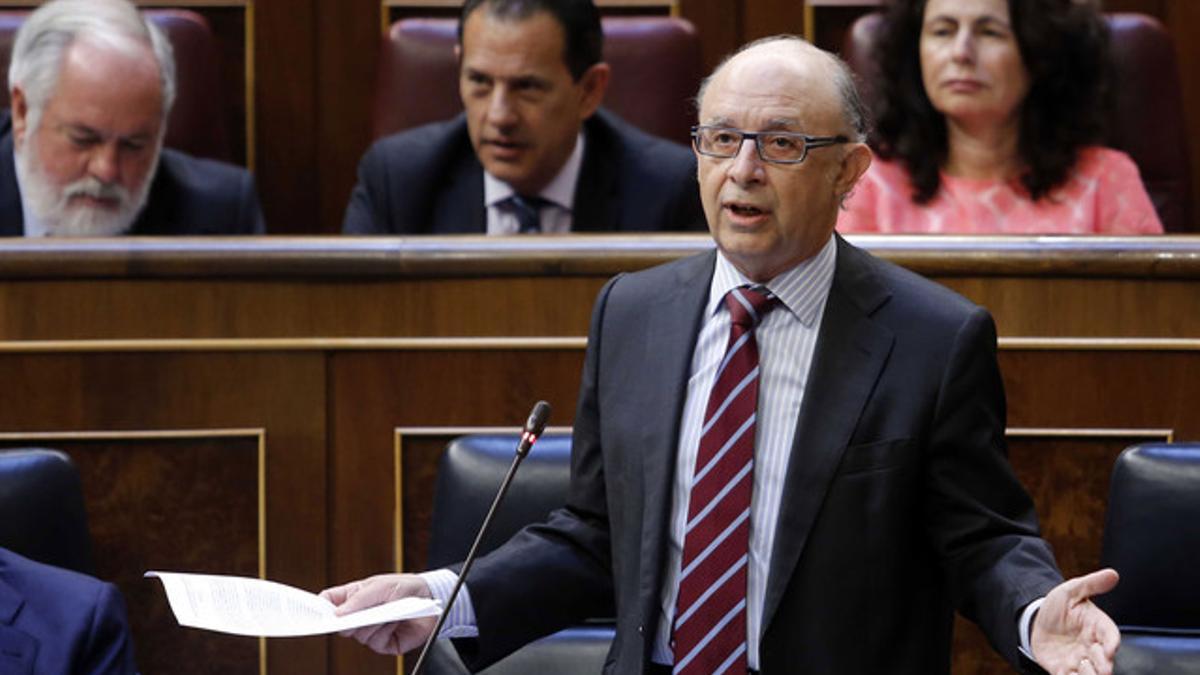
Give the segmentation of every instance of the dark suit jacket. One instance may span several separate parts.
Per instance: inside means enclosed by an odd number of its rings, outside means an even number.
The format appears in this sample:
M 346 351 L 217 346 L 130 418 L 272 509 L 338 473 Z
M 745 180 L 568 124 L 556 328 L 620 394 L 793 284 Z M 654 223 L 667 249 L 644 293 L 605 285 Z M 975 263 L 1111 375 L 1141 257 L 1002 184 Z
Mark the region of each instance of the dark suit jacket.
M 351 195 L 342 230 L 349 234 L 445 234 L 486 232 L 486 209 L 484 203 L 483 170 L 470 143 L 464 114 L 452 120 L 431 124 L 389 136 L 373 144 L 359 165 L 359 182 Z M 642 132 L 605 111 L 599 111 L 585 122 L 586 145 L 574 198 L 572 232 L 706 230 L 699 198 L 694 155 L 682 146 Z
M 987 312 L 944 288 L 850 246 L 839 238 L 837 265 L 800 414 L 767 581 L 759 665 L 764 673 L 895 674 L 927 675 L 948 672 L 953 609 L 980 624 L 1000 654 L 1017 663 L 1019 611 L 1062 579 L 1047 545 L 1038 536 L 1033 504 L 1014 476 L 1004 453 L 1005 403 L 995 352 L 995 329 Z M 642 673 L 656 632 L 670 513 L 670 498 L 681 414 L 692 356 L 713 271 L 713 252 L 614 279 L 602 290 L 594 310 L 574 430 L 571 486 L 567 506 L 478 562 L 467 582 L 477 616 L 480 638 L 459 643 L 460 652 L 473 668 L 488 664 L 535 637 L 591 616 L 617 616 L 617 631 L 606 673 Z
M 122 675 L 135 673 L 136 669 L 124 604 L 115 586 L 85 575 L 31 561 L 0 547 L 0 673 L 7 675 Z
M 146 205 L 135 221 L 129 235 L 215 235 L 262 234 L 265 228 L 252 174 L 244 169 L 217 161 L 196 158 L 164 147 Z M 24 232 L 23 214 L 13 155 L 13 140 L 10 114 L 5 110 L 0 116 L 0 236 L 21 236 Z

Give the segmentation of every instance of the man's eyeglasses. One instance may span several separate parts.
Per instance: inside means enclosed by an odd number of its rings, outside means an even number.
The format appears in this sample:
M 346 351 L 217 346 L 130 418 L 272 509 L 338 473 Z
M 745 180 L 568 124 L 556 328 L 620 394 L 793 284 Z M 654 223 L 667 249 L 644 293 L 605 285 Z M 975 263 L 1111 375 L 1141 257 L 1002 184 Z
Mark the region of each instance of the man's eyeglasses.
M 778 131 L 758 132 L 750 132 L 726 127 L 701 125 L 691 127 L 691 134 L 695 148 L 702 155 L 717 158 L 732 158 L 737 155 L 746 139 L 754 139 L 759 158 L 765 162 L 780 164 L 797 164 L 804 161 L 810 149 L 850 142 L 849 138 L 844 135 L 830 136 L 811 136 L 800 133 Z

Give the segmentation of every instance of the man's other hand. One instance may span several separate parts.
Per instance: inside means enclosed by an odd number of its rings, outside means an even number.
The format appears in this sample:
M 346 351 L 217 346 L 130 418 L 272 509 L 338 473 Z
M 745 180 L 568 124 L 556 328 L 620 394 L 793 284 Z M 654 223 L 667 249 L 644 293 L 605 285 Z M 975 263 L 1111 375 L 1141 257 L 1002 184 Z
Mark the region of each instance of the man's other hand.
M 1034 658 L 1050 675 L 1112 675 L 1113 661 L 1120 642 L 1120 633 L 1112 619 L 1091 601 L 1091 597 L 1111 591 L 1118 583 L 1118 573 L 1112 569 L 1106 569 L 1068 580 L 1051 590 L 1036 615 L 1031 633 L 1030 643 Z

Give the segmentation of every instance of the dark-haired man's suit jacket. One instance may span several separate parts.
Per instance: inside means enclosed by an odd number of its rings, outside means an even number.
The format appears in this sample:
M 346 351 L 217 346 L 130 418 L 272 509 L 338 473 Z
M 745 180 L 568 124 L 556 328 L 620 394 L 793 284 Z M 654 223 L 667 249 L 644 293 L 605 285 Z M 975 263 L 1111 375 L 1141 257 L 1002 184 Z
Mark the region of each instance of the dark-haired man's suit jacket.
M 265 228 L 253 177 L 246 169 L 221 162 L 193 157 L 164 147 L 149 193 L 146 205 L 133 224 L 129 235 L 217 235 L 262 234 Z M 13 153 L 13 138 L 10 114 L 6 110 L 0 118 L 0 236 L 22 236 L 24 232 L 24 218 Z
M 0 547 L 0 673 L 7 675 L 132 675 L 136 669 L 124 604 L 119 593 L 114 586 L 85 575 L 35 562 Z
M 452 120 L 426 125 L 386 137 L 372 145 L 360 163 L 358 183 L 351 196 L 342 230 L 348 234 L 482 234 L 486 232 L 483 171 L 471 144 L 464 114 Z M 583 124 L 586 141 L 572 209 L 572 232 L 589 232 L 706 230 L 699 198 L 694 155 L 682 146 L 643 132 L 601 109 Z
M 1004 453 L 1005 403 L 995 353 L 995 328 L 987 312 L 944 288 L 858 250 L 839 238 L 837 265 L 817 343 L 787 473 L 765 596 L 760 668 L 765 675 L 798 673 L 924 675 L 948 673 L 952 614 L 955 607 L 980 624 L 1002 656 L 1017 664 L 1019 612 L 1062 580 L 1048 547 L 1038 536 L 1033 505 L 1013 474 Z M 658 623 L 677 441 L 690 366 L 714 267 L 712 252 L 613 279 L 600 293 L 593 315 L 574 429 L 571 485 L 567 505 L 543 524 L 528 528 L 478 563 L 467 580 L 481 637 L 457 642 L 460 653 L 472 668 L 485 665 L 537 636 L 592 616 L 616 616 L 617 632 L 605 673 L 640 674 L 648 660 Z

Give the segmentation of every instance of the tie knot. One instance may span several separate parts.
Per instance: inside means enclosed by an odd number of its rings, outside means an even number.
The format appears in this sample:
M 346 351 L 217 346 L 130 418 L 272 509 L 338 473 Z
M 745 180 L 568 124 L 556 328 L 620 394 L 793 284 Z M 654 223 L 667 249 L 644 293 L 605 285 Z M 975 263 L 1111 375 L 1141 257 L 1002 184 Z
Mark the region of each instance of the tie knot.
M 541 208 L 551 203 L 547 200 L 537 195 L 522 195 L 515 193 L 503 201 L 517 218 L 519 233 L 541 232 L 540 215 Z
M 747 329 L 752 329 L 758 325 L 764 315 L 777 304 L 778 298 L 774 295 L 764 286 L 742 286 L 730 290 L 725 297 L 725 302 L 731 316 L 732 323 Z

